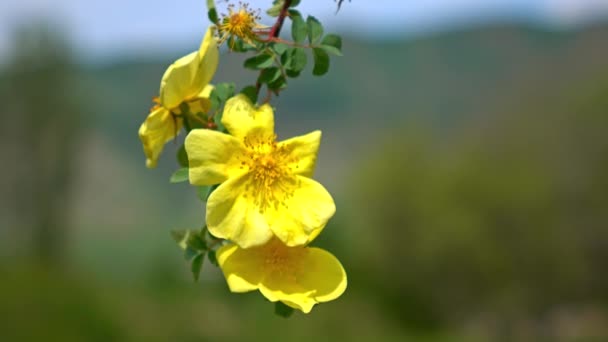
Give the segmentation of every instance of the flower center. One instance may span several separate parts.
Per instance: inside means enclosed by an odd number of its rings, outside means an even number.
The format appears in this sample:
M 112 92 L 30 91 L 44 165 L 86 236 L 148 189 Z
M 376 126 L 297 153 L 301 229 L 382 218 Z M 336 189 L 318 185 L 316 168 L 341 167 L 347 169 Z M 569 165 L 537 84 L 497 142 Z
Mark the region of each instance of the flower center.
M 275 135 L 267 136 L 254 136 L 245 137 L 244 144 L 246 148 L 246 152 L 241 161 L 241 168 L 247 168 L 250 176 L 247 186 L 247 195 L 252 197 L 260 212 L 262 212 L 271 207 L 278 209 L 281 205 L 287 207 L 286 201 L 292 196 L 297 186 L 297 179 L 294 175 L 292 169 L 297 161 L 292 157 L 289 149 L 285 146 L 281 146 L 277 144 Z
M 288 247 L 276 239 L 272 239 L 268 244 L 262 247 L 264 258 L 264 266 L 268 271 L 276 273 L 289 278 L 293 281 L 297 281 L 296 277 L 299 261 L 301 261 L 306 250 L 300 247 Z
M 229 36 L 236 36 L 249 42 L 257 37 L 256 36 L 254 29 L 259 26 L 255 20 L 260 20 L 260 16 L 250 9 L 246 3 L 241 5 L 238 11 L 234 12 L 234 4 L 229 5 L 228 9 L 229 13 L 222 20 L 219 29 L 225 35 L 221 40 L 225 39 Z

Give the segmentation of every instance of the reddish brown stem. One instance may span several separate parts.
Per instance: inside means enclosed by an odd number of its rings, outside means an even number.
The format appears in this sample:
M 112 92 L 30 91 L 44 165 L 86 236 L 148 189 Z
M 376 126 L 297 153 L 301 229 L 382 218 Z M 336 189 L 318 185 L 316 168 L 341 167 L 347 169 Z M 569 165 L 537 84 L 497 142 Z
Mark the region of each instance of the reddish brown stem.
M 265 42 L 269 42 L 278 37 L 279 35 L 285 20 L 288 14 L 288 11 L 291 5 L 292 0 L 285 0 L 283 6 L 275 23 L 271 29 L 266 40 L 262 40 Z M 263 84 L 256 82 L 256 94 L 259 95 L 260 90 Z M 261 71 L 260 74 L 261 76 Z

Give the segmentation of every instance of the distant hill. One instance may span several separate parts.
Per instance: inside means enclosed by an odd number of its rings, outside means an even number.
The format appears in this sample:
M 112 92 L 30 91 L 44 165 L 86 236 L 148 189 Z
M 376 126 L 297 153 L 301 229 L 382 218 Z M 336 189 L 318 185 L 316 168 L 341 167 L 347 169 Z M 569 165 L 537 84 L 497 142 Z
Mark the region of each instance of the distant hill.
M 401 41 L 371 41 L 347 40 L 344 44 L 344 57 L 336 60 L 327 77 L 319 79 L 309 76 L 292 81 L 290 90 L 274 101 L 284 122 L 277 126 L 301 126 L 340 125 L 358 126 L 362 125 L 387 126 L 400 122 L 405 118 L 420 117 L 440 125 L 449 125 L 465 118 L 479 115 L 488 116 L 534 97 L 543 97 L 559 93 L 559 89 L 608 73 L 608 24 L 591 26 L 577 32 L 556 32 L 530 26 L 500 25 L 436 34 L 427 37 Z M 143 55 L 141 60 L 118 61 L 101 66 L 87 67 L 83 70 L 81 80 L 90 95 L 95 95 L 87 115 L 93 116 L 104 132 L 121 141 L 130 140 L 151 104 L 150 98 L 156 94 L 160 77 L 171 59 L 156 60 Z M 227 55 L 222 59 L 216 80 L 237 80 L 237 86 L 249 85 L 257 75 L 252 72 L 244 72 L 238 67 L 242 59 L 235 56 Z M 139 151 L 139 146 L 130 145 L 126 148 Z

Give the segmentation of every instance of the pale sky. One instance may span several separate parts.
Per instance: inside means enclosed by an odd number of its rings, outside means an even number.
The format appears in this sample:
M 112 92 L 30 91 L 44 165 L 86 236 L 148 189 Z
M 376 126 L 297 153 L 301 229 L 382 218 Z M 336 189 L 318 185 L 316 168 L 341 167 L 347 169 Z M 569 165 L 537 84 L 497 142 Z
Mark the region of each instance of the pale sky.
M 105 57 L 120 54 L 167 51 L 197 43 L 208 24 L 204 0 L 0 0 L 0 59 L 7 54 L 13 28 L 36 18 L 50 17 L 61 24 L 74 42 L 79 53 L 85 57 Z M 300 7 L 301 12 L 317 16 L 332 31 L 370 35 L 400 35 L 418 33 L 462 24 L 503 19 L 538 21 L 552 25 L 561 26 L 575 25 L 594 17 L 608 17 L 608 0 L 353 0 L 349 3 L 345 1 L 342 10 L 335 16 L 336 5 L 333 0 L 302 0 Z M 267 8 L 272 0 L 248 0 L 252 8 Z M 217 1 L 219 8 L 223 1 Z

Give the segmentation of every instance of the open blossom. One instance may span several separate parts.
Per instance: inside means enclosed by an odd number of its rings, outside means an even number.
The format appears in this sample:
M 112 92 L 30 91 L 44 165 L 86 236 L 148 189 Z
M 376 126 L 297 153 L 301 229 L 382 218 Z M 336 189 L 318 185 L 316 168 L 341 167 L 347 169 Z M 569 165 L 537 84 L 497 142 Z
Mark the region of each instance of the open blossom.
M 256 22 L 261 19 L 259 15 L 249 8 L 248 4 L 241 4 L 239 11 L 235 11 L 233 3 L 229 5 L 228 8 L 229 13 L 221 19 L 221 21 L 219 25 L 220 41 L 223 41 L 231 37 L 237 37 L 248 43 L 253 45 L 254 41 L 258 39 L 256 30 L 263 29 L 267 27 Z
M 208 198 L 206 220 L 209 231 L 217 237 L 230 240 L 244 248 L 262 245 L 275 236 L 289 246 L 306 244 L 318 235 L 335 212 L 335 205 L 331 196 L 323 186 L 312 179 L 322 132 L 317 131 L 280 142 L 275 141 L 273 110 L 268 103 L 256 108 L 245 95 L 238 95 L 227 101 L 221 121 L 232 135 L 204 129 L 194 130 L 186 137 L 185 146 L 189 160 L 189 180 L 194 185 L 212 185 L 222 183 Z
M 160 97 L 155 99 L 156 104 L 151 110 L 148 116 L 139 129 L 139 137 L 142 142 L 146 159 L 146 165 L 150 168 L 156 167 L 158 159 L 163 150 L 164 144 L 176 137 L 183 124 L 183 120 L 180 106 L 183 102 L 188 105 L 190 112 L 205 112 L 209 110 L 210 104 L 209 97 L 213 87 L 209 84 L 217 68 L 219 60 L 219 51 L 213 34 L 215 27 L 209 27 L 198 51 L 193 52 L 179 59 L 169 66 L 162 78 L 160 88 Z
M 336 299 L 344 292 L 347 286 L 347 277 L 344 269 L 336 257 L 322 249 L 310 247 L 288 247 L 276 239 L 272 239 L 265 245 L 253 248 L 243 249 L 233 244 L 223 246 L 217 252 L 217 258 L 231 292 L 245 292 L 258 290 L 268 299 L 273 302 L 280 301 L 293 308 L 298 309 L 305 313 L 309 313 L 315 304 Z

